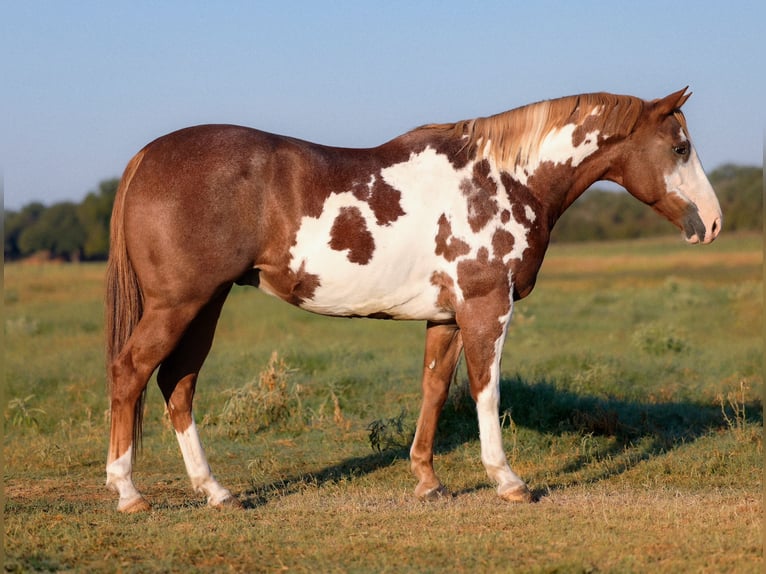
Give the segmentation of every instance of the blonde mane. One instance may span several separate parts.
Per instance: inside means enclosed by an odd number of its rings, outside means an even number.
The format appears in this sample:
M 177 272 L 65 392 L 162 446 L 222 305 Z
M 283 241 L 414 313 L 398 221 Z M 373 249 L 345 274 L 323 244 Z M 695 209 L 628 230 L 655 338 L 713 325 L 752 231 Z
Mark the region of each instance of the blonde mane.
M 452 124 L 433 124 L 422 127 L 450 131 L 456 137 L 467 137 L 466 146 L 471 155 L 475 152 L 493 158 L 498 164 L 511 168 L 526 164 L 537 156 L 542 141 L 551 131 L 569 124 L 582 125 L 587 122 L 588 131 L 598 130 L 603 135 L 628 135 L 634 128 L 644 108 L 645 102 L 639 98 L 605 93 L 593 93 L 566 97 L 532 104 L 488 117 L 460 121 Z

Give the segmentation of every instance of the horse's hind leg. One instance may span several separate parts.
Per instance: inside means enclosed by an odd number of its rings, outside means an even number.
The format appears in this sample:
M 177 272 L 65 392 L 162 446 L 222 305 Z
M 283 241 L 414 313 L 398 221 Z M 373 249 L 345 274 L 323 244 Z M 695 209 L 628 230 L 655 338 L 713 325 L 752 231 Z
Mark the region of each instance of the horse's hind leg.
M 121 352 L 110 366 L 111 372 L 111 427 L 107 466 L 107 485 L 119 493 L 118 511 L 129 512 L 148 510 L 150 506 L 136 488 L 132 479 L 132 468 L 135 451 L 134 439 L 140 434 L 140 411 L 142 404 L 142 397 L 150 376 L 160 363 L 174 348 L 198 310 L 198 306 L 188 305 L 182 308 L 160 309 L 148 307 Z
M 195 491 L 205 494 L 209 505 L 214 506 L 228 505 L 240 506 L 239 501 L 225 488 L 220 485 L 214 477 L 207 461 L 197 430 L 192 411 L 192 404 L 198 375 L 211 347 L 216 326 L 222 306 L 229 292 L 229 287 L 205 306 L 190 325 L 174 351 L 161 364 L 157 379 L 167 405 L 169 416 L 174 427 L 188 475 Z
M 455 325 L 441 325 L 429 323 L 427 329 L 422 385 L 422 405 L 410 454 L 412 471 L 419 480 L 415 493 L 419 498 L 426 499 L 437 498 L 448 493 L 435 474 L 433 466 L 433 446 L 438 420 L 448 395 L 449 388 L 462 348 L 461 333 Z

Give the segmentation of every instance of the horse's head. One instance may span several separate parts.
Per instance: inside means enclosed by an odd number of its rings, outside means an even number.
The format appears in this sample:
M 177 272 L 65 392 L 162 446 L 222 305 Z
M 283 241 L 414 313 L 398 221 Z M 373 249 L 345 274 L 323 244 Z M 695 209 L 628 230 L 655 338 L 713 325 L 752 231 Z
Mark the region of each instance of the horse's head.
M 689 97 L 685 88 L 664 98 L 649 102 L 634 130 L 626 141 L 627 146 L 623 150 L 620 173 L 613 180 L 622 185 L 634 196 L 668 219 L 683 231 L 686 242 L 706 244 L 712 242 L 721 230 L 722 220 L 721 208 L 713 189 L 706 176 L 689 136 L 684 116 L 680 109 Z

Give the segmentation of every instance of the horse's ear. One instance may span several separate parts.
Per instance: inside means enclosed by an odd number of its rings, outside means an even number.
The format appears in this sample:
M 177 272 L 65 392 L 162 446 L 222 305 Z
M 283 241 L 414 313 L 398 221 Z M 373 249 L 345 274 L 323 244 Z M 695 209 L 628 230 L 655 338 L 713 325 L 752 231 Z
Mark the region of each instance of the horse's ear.
M 663 98 L 656 100 L 653 102 L 655 110 L 659 115 L 668 115 L 681 108 L 691 95 L 691 92 L 687 93 L 688 87 L 688 86 Z

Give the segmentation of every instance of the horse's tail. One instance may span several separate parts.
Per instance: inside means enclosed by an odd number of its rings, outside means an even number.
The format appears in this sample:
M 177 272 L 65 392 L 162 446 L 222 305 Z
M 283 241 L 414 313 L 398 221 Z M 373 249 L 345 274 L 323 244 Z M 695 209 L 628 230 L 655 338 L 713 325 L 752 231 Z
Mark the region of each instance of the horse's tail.
M 115 360 L 125 345 L 141 317 L 143 312 L 143 297 L 137 277 L 128 255 L 125 237 L 124 218 L 125 199 L 132 180 L 140 164 L 144 154 L 142 149 L 128 164 L 124 172 L 115 197 L 111 218 L 109 258 L 106 273 L 106 301 L 105 305 L 106 351 L 106 364 L 109 396 L 111 400 L 114 384 L 112 366 Z M 133 455 L 140 445 L 144 402 L 146 386 L 135 405 L 135 416 L 133 430 Z

